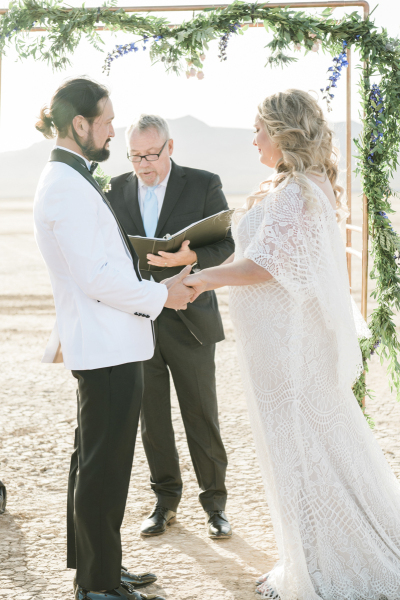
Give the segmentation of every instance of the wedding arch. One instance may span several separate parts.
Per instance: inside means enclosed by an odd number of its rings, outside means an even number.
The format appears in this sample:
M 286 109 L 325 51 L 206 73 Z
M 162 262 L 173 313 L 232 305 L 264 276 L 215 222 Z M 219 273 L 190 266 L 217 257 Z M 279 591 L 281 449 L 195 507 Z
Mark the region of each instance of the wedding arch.
M 400 140 L 400 45 L 398 40 L 389 38 L 386 30 L 378 31 L 370 16 L 368 1 L 361 0 L 255 3 L 236 1 L 231 4 L 134 7 L 117 7 L 113 1 L 98 8 L 69 7 L 56 0 L 21 0 L 9 3 L 9 9 L 0 9 L 0 102 L 1 98 L 1 59 L 12 42 L 21 60 L 30 56 L 37 60 L 44 60 L 56 70 L 64 68 L 83 36 L 101 52 L 103 41 L 99 33 L 103 30 L 130 33 L 137 38 L 128 44 L 117 45 L 107 55 L 104 70 L 109 71 L 113 61 L 141 48 L 148 49 L 152 62 L 162 61 L 167 71 L 202 77 L 202 59 L 210 41 L 219 39 L 219 58 L 226 61 L 230 36 L 243 34 L 250 27 L 263 27 L 274 36 L 268 45 L 267 66 L 283 66 L 298 59 L 289 51 L 304 49 L 306 53 L 323 48 L 335 55 L 328 72 L 328 79 L 321 89 L 329 107 L 343 70 L 351 64 L 353 47 L 359 51 L 361 60 L 360 98 L 364 116 L 362 133 L 354 141 L 358 150 L 356 174 L 360 174 L 363 188 L 363 228 L 353 226 L 351 211 L 351 69 L 347 68 L 346 83 L 346 185 L 350 214 L 346 226 L 346 247 L 350 285 L 352 255 L 362 260 L 362 314 L 367 320 L 369 239 L 372 259 L 371 277 L 376 284 L 372 295 L 378 303 L 367 321 L 373 336 L 360 342 L 366 372 L 370 358 L 376 351 L 382 362 L 386 359 L 390 386 L 396 390 L 400 401 L 400 364 L 398 358 L 400 348 L 393 317 L 400 308 L 400 238 L 393 229 L 389 216 L 392 212 L 390 180 L 396 169 Z M 176 25 L 153 13 L 191 11 L 192 19 Z M 365 409 L 366 383 L 364 372 L 353 388 L 361 406 Z M 332 14 L 335 7 L 362 7 L 362 17 L 356 11 L 336 20 Z M 362 235 L 362 253 L 356 251 L 352 246 L 352 231 Z M 305 13 L 304 8 L 323 8 L 321 15 Z M 32 38 L 30 32 L 42 33 Z

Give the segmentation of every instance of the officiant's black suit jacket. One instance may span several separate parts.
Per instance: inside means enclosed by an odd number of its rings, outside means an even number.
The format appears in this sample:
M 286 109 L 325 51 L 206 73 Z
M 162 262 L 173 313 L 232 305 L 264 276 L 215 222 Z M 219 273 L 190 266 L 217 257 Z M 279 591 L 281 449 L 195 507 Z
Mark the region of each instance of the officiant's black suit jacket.
M 163 237 L 167 234 L 173 234 L 195 222 L 229 208 L 223 192 L 219 176 L 206 171 L 179 166 L 172 161 L 172 167 L 156 231 L 155 237 Z M 203 345 L 215 343 L 225 338 L 216 296 L 214 291 L 209 291 L 200 295 L 194 303 L 188 304 L 187 310 L 178 312 L 179 316 L 191 332 Z M 129 235 L 146 236 L 141 215 L 138 196 L 138 180 L 134 173 L 130 172 L 111 179 L 111 188 L 107 196 L 120 222 Z M 198 258 L 196 268 L 203 269 L 219 265 L 227 259 L 234 251 L 234 242 L 230 232 L 223 241 L 194 250 Z M 141 270 L 142 277 L 149 280 L 151 275 L 158 282 L 179 272 L 184 268 L 181 266 L 153 272 Z

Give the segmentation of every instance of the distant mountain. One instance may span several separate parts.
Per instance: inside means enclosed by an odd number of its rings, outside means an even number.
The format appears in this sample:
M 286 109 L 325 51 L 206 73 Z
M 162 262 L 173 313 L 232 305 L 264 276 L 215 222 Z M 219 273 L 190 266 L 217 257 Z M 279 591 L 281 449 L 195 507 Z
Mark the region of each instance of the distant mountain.
M 226 194 L 246 194 L 256 188 L 259 182 L 266 178 L 271 171 L 259 163 L 258 155 L 252 144 L 253 134 L 251 130 L 228 128 L 211 127 L 191 116 L 168 121 L 175 144 L 173 158 L 179 164 L 186 166 L 208 170 L 219 174 Z M 54 144 L 54 140 L 45 140 L 26 149 L 16 151 L 0 153 L 0 197 L 5 198 L 30 197 L 34 194 L 40 174 L 45 165 Z M 104 171 L 113 176 L 129 171 L 132 167 L 126 157 L 126 148 L 124 134 L 125 129 L 116 129 L 116 135 L 111 144 L 111 157 L 103 166 Z M 345 150 L 345 123 L 337 123 L 334 128 L 339 147 Z M 362 126 L 354 122 L 352 126 L 353 138 L 359 135 Z M 396 189 L 400 189 L 400 172 L 394 183 Z M 356 192 L 360 187 L 359 182 L 354 181 L 353 188 Z M 341 158 L 341 170 L 346 166 Z M 351 154 L 355 154 L 354 146 Z

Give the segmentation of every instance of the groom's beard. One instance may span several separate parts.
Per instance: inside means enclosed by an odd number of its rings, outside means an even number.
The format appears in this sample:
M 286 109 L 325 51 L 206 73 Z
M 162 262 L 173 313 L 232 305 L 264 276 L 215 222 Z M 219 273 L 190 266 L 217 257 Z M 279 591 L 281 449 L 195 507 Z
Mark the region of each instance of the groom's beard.
M 90 130 L 88 137 L 86 142 L 82 142 L 79 137 L 75 132 L 73 127 L 72 129 L 73 135 L 76 142 L 82 151 L 83 154 L 87 160 L 97 162 L 101 162 L 105 161 L 109 158 L 110 154 L 110 150 L 105 147 L 107 143 L 111 142 L 111 138 L 108 138 L 102 148 L 97 147 L 94 142 L 92 130 Z

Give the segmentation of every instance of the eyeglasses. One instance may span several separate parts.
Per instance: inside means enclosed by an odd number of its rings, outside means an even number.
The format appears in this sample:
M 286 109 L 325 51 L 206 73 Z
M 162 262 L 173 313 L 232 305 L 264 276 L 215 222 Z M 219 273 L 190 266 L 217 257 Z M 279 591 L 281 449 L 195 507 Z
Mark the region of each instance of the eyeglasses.
M 127 153 L 127 157 L 131 162 L 136 163 L 140 163 L 142 159 L 145 159 L 150 162 L 158 160 L 169 139 L 167 139 L 158 154 L 138 155 L 129 155 L 128 151 Z

